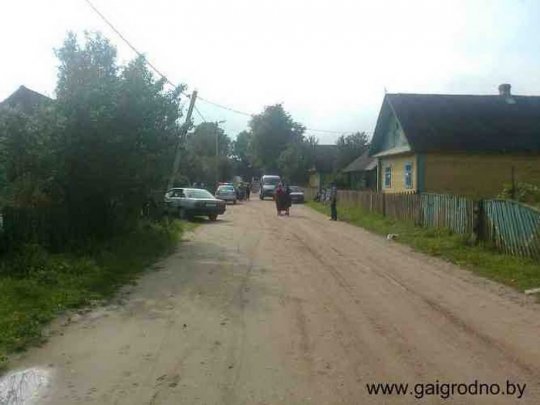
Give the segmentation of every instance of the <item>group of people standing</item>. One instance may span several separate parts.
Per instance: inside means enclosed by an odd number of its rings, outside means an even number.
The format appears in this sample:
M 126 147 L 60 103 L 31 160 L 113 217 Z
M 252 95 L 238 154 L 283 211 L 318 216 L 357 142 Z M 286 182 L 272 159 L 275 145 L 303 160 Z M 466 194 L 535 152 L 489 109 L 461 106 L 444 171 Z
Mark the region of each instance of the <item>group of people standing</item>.
M 291 191 L 288 185 L 286 185 L 279 183 L 276 187 L 274 196 L 276 205 L 277 214 L 278 216 L 283 214 L 289 216 L 289 210 L 292 204 L 292 200 L 290 195 Z M 330 192 L 329 199 L 331 211 L 331 220 L 337 221 L 337 189 L 335 185 L 332 185 Z
M 333 183 L 329 191 L 323 190 L 318 191 L 314 199 L 315 201 L 325 203 L 329 203 L 331 210 L 331 215 L 330 219 L 337 222 L 337 203 L 338 195 L 336 186 Z

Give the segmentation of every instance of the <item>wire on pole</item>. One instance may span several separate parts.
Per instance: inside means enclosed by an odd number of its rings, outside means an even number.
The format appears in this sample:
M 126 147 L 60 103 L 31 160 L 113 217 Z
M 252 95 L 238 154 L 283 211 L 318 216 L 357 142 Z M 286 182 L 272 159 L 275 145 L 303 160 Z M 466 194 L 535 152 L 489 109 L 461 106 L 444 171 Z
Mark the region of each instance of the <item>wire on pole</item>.
M 99 17 L 119 36 L 121 40 L 127 44 L 135 53 L 145 61 L 148 66 L 170 85 L 175 88 L 179 87 L 169 80 L 166 75 L 161 72 L 156 66 L 149 61 L 147 57 L 134 46 L 105 16 L 92 2 L 91 0 L 84 0 Z M 249 117 L 253 117 L 255 114 L 239 110 L 207 99 L 199 96 L 198 99 L 216 107 L 238 114 Z M 306 127 L 306 131 L 325 133 L 341 134 L 354 133 L 359 131 L 341 131 L 310 128 Z M 207 122 L 199 111 L 195 106 L 195 110 L 204 122 Z M 192 96 L 182 91 L 182 93 L 189 98 Z

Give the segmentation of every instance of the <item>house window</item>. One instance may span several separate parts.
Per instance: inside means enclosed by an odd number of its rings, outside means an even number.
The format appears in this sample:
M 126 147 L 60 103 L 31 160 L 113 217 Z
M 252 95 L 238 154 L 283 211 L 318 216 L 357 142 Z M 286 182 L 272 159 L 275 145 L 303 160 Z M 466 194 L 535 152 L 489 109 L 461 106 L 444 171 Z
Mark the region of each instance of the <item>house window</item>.
M 392 174 L 392 168 L 391 166 L 387 166 L 384 170 L 384 187 L 387 188 L 391 188 Z
M 413 167 L 411 162 L 405 164 L 404 173 L 404 180 L 405 188 L 409 189 L 413 188 Z

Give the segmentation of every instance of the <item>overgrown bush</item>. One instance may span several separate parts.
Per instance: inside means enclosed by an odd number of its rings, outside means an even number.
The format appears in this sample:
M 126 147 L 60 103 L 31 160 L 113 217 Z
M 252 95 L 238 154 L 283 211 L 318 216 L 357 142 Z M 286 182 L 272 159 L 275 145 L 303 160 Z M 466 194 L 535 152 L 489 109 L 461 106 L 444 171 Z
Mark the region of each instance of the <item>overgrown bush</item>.
M 56 53 L 59 60 L 59 72 L 55 100 L 31 112 L 2 108 L 0 114 L 0 203 L 6 219 L 2 242 L 6 250 L 18 244 L 38 243 L 49 249 L 60 250 L 65 243 L 95 238 L 106 238 L 132 230 L 152 190 L 165 185 L 169 175 L 176 144 L 180 133 L 180 96 L 184 86 L 166 91 L 164 80 L 156 80 L 147 68 L 143 58 L 136 59 L 125 65 L 118 65 L 115 48 L 99 34 L 88 34 L 82 42 L 73 34 L 69 34 L 63 45 Z
M 535 205 L 540 206 L 540 186 L 534 184 L 522 182 L 517 182 L 514 187 L 510 184 L 506 184 L 498 197 L 505 199 L 513 199 L 520 202 L 531 205 Z
M 168 252 L 176 246 L 183 229 L 182 222 L 165 220 L 159 223 L 145 221 L 139 222 L 136 227 L 127 234 L 104 241 L 91 243 L 80 250 L 58 254 L 51 254 L 37 244 L 21 245 L 18 249 L 3 257 L 0 262 L 0 368 L 7 352 L 23 349 L 26 345 L 42 341 L 42 329 L 45 323 L 51 320 L 58 313 L 68 308 L 74 308 L 87 304 L 91 301 L 103 299 L 111 295 L 123 284 L 131 280 L 161 255 Z

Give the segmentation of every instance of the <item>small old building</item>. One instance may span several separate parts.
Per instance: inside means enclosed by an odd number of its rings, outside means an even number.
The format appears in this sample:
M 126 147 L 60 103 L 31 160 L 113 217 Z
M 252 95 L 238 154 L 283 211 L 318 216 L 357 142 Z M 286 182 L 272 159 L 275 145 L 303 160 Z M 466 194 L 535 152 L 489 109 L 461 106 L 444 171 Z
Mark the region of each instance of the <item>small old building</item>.
M 392 193 L 410 191 L 448 193 L 478 197 L 493 197 L 500 193 L 506 183 L 525 182 L 540 185 L 540 96 L 512 96 L 510 84 L 502 84 L 497 95 L 386 94 L 378 118 L 369 154 L 378 160 L 378 190 Z
M 370 190 L 374 191 L 377 190 L 377 159 L 373 157 L 369 156 L 369 151 L 366 150 L 363 154 L 342 169 L 342 173 L 345 174 L 347 183 L 349 189 L 358 190 Z

